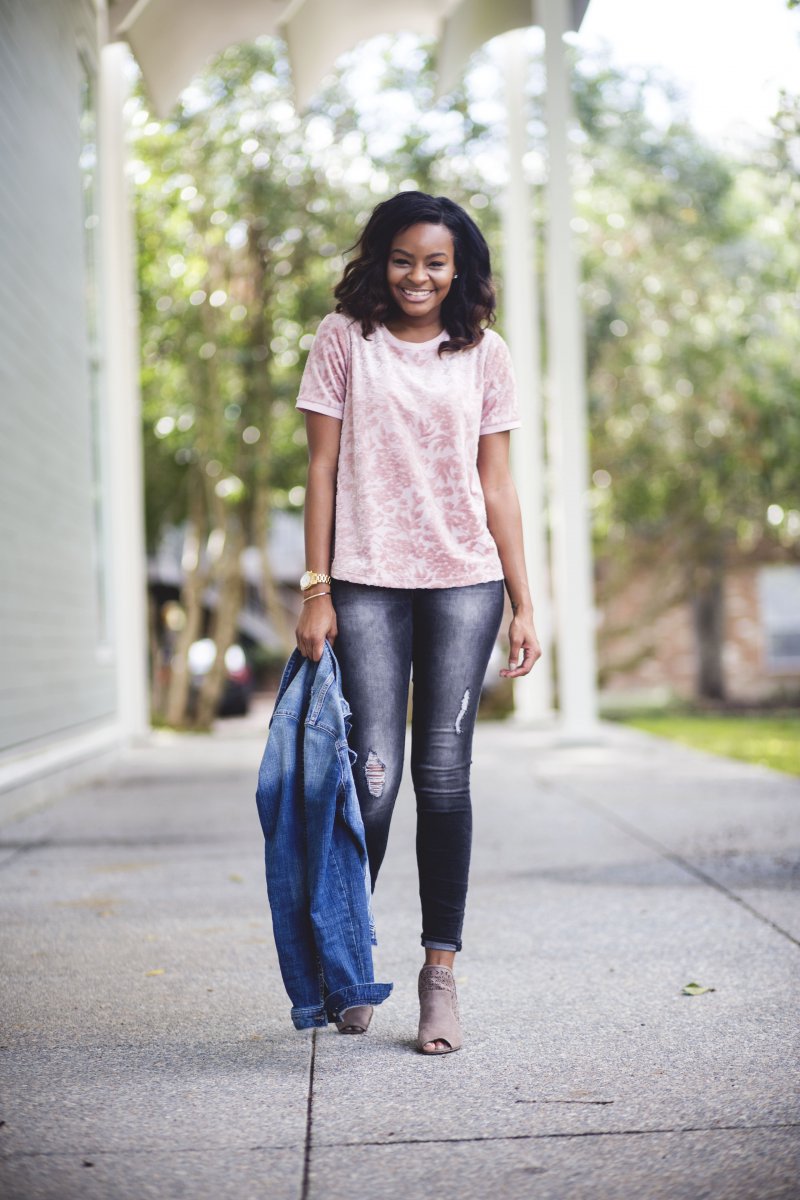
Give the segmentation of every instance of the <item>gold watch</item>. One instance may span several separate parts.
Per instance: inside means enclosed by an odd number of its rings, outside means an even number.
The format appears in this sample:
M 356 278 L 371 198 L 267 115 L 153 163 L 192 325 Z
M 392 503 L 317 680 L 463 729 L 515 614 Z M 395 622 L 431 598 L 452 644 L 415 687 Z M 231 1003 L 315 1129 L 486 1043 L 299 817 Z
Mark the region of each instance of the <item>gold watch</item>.
M 317 572 L 307 569 L 302 576 L 300 580 L 300 587 L 302 591 L 306 591 L 312 586 L 319 583 L 331 583 L 331 575 Z

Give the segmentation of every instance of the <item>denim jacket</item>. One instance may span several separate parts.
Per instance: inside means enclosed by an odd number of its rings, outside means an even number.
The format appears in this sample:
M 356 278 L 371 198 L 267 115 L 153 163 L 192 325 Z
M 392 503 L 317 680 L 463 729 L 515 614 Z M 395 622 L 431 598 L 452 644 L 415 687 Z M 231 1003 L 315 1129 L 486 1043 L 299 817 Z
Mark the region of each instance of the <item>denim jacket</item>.
M 281 974 L 292 1004 L 291 1018 L 297 1030 L 334 1022 L 346 1007 L 380 1003 L 390 994 L 393 985 L 374 983 L 371 946 L 377 944 L 371 900 L 371 883 L 363 823 L 355 789 L 348 740 L 352 712 L 341 691 L 339 666 L 327 639 L 319 664 L 293 652 L 284 669 L 260 767 L 256 797 L 264 837 L 267 889 Z

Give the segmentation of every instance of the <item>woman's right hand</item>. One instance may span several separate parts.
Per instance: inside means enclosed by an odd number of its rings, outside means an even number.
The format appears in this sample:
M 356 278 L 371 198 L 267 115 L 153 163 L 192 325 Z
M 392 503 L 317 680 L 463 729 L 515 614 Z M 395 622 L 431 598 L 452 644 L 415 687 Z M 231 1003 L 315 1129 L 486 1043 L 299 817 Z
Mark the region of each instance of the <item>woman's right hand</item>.
M 316 663 L 322 658 L 326 637 L 333 644 L 338 632 L 335 612 L 330 595 L 321 594 L 319 599 L 308 599 L 304 604 L 295 630 L 298 650 L 305 657 Z

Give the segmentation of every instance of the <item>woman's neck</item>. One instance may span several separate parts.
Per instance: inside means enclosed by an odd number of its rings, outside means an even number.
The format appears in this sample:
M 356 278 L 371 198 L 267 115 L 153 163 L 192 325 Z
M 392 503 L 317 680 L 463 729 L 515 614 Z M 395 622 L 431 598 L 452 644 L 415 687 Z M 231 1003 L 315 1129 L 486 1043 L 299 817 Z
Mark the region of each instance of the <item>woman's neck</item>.
M 437 337 L 443 332 L 444 327 L 438 314 L 423 318 L 420 322 L 415 322 L 404 315 L 395 314 L 383 323 L 393 335 L 401 340 L 412 342 L 427 342 Z

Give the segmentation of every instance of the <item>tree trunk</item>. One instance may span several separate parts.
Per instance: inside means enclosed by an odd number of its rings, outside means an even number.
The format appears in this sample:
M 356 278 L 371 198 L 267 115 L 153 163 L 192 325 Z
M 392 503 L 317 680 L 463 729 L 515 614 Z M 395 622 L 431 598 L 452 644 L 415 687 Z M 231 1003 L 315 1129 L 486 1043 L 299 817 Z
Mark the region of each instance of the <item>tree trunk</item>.
M 268 550 L 268 536 L 270 516 L 270 483 L 272 456 L 271 443 L 271 412 L 273 397 L 269 374 L 262 363 L 251 358 L 245 362 L 244 370 L 246 401 L 250 420 L 259 427 L 262 437 L 249 449 L 251 490 L 250 505 L 250 535 L 252 543 L 258 548 L 261 566 L 261 600 L 266 615 L 271 622 L 287 656 L 295 646 L 294 629 L 276 587 Z M 273 331 L 267 315 L 270 310 L 274 277 L 269 267 L 270 253 L 263 240 L 263 231 L 251 223 L 248 247 L 250 266 L 249 274 L 258 302 L 253 305 L 250 326 L 250 341 L 252 345 L 269 345 Z
M 192 499 L 190 520 L 184 552 L 184 567 L 186 572 L 181 591 L 181 603 L 185 616 L 184 627 L 178 632 L 171 660 L 170 678 L 165 709 L 165 718 L 168 724 L 179 728 L 189 724 L 188 710 L 190 695 L 190 679 L 188 663 L 189 647 L 202 635 L 203 611 L 202 599 L 207 581 L 201 558 L 201 551 L 207 534 L 207 523 L 201 487 L 196 485 Z
M 702 566 L 694 567 L 692 584 L 692 608 L 698 659 L 697 690 L 700 699 L 723 701 L 726 697 L 723 661 L 724 627 L 724 565 L 721 557 L 714 557 Z
M 151 593 L 148 597 L 148 636 L 150 675 L 150 695 L 151 711 L 154 716 L 162 717 L 165 692 L 164 652 L 159 634 L 159 614 L 157 604 L 154 597 Z
M 212 723 L 226 682 L 225 654 L 235 640 L 238 626 L 238 619 L 243 599 L 243 583 L 241 567 L 241 556 L 245 545 L 241 521 L 238 513 L 231 511 L 226 514 L 225 539 L 216 576 L 218 584 L 217 605 L 213 616 L 210 635 L 216 647 L 216 656 L 210 669 L 204 678 L 198 696 L 194 725 L 199 729 L 209 729 Z
M 269 509 L 269 493 L 267 485 L 263 484 L 254 498 L 252 521 L 253 537 L 259 551 L 261 567 L 261 598 L 266 615 L 270 618 L 287 657 L 295 646 L 294 628 L 290 622 L 274 580 L 268 549 Z

